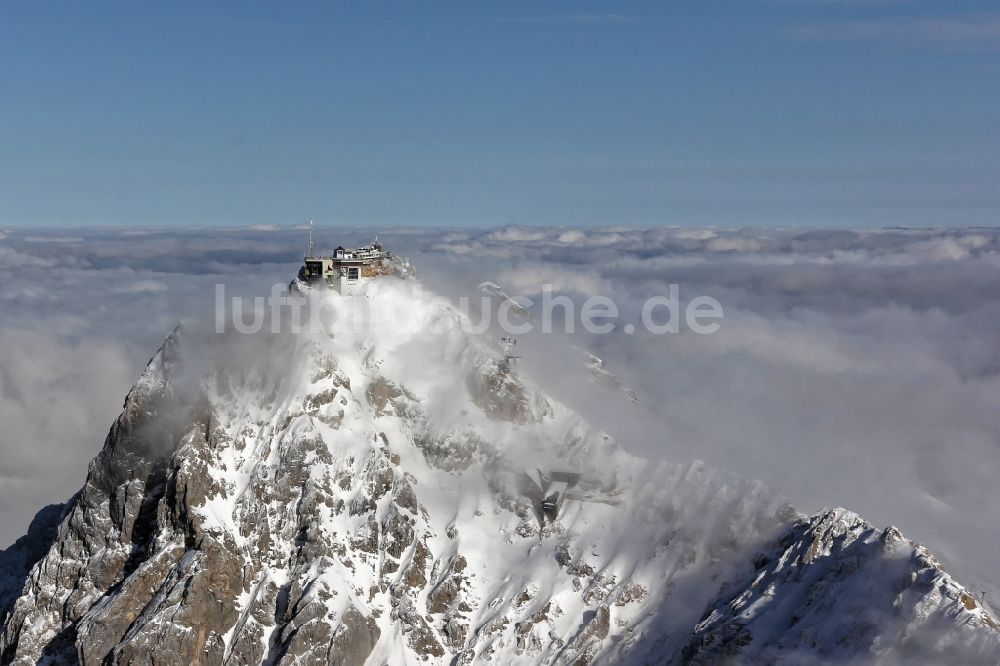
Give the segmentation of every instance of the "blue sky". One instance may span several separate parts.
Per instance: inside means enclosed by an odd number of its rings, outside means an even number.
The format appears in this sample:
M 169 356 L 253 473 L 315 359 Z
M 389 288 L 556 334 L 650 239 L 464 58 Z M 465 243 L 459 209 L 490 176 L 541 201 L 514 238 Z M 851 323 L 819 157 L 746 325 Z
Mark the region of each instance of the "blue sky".
M 0 6 L 0 225 L 73 224 L 292 224 L 311 217 L 326 224 L 421 225 L 752 225 L 933 226 L 995 225 L 1000 216 L 1000 4 L 981 0 L 684 0 L 676 2 L 122 3 L 5 3 Z

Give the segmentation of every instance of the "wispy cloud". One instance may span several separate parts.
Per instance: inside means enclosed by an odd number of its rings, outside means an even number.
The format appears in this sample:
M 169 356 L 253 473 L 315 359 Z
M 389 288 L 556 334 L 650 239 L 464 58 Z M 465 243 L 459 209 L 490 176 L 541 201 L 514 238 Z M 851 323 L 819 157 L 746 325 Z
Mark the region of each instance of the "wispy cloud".
M 785 34 L 793 38 L 814 41 L 869 41 L 882 40 L 933 43 L 978 43 L 1000 41 L 1000 15 L 970 15 L 954 17 L 912 16 L 881 17 L 850 20 L 839 20 L 798 24 L 786 29 Z
M 608 294 L 625 317 L 637 317 L 645 300 L 678 283 L 682 301 L 703 294 L 717 298 L 725 308 L 724 328 L 714 336 L 656 336 L 618 331 L 606 336 L 519 336 L 523 371 L 634 451 L 681 461 L 696 458 L 764 480 L 809 510 L 845 503 L 879 523 L 896 523 L 908 534 L 1000 581 L 997 531 L 985 529 L 982 516 L 1000 514 L 997 395 L 1000 391 L 1000 230 L 671 229 L 513 227 L 501 229 L 382 229 L 385 244 L 409 256 L 433 292 L 478 301 L 477 284 L 493 280 L 516 296 L 537 297 L 542 281 L 567 294 Z M 214 325 L 214 284 L 224 283 L 229 294 L 266 295 L 275 282 L 285 285 L 298 267 L 308 236 L 304 229 L 73 229 L 83 242 L 37 242 L 28 238 L 66 236 L 64 229 L 6 229 L 0 248 L 0 443 L 2 474 L 25 482 L 0 479 L 0 548 L 17 538 L 39 506 L 76 491 L 127 391 L 150 354 L 180 319 L 192 330 L 200 322 Z M 638 410 L 571 371 L 580 356 L 571 343 L 592 352 L 657 411 Z M 317 228 L 320 249 L 370 240 L 371 228 Z

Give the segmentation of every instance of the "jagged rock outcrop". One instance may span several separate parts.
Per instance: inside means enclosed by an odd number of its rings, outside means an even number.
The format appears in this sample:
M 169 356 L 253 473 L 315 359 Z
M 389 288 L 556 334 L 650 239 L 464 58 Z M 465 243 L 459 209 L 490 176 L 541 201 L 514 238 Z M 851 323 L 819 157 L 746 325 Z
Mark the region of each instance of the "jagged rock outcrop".
M 469 389 L 475 403 L 491 419 L 516 423 L 525 423 L 531 421 L 538 421 L 551 414 L 551 408 L 544 396 L 529 391 L 515 375 L 508 361 L 490 359 L 478 365 L 468 378 Z
M 356 298 L 331 298 L 338 326 L 317 331 L 228 339 L 209 355 L 210 342 L 176 331 L 151 360 L 89 470 L 83 490 L 66 505 L 40 513 L 31 535 L 0 556 L 9 610 L 0 639 L 0 663 L 163 664 L 606 663 L 716 663 L 725 658 L 799 663 L 807 659 L 940 655 L 991 656 L 1000 644 L 995 621 L 927 553 L 892 530 L 878 531 L 846 511 L 833 511 L 807 520 L 766 487 L 701 465 L 653 465 L 622 453 L 608 437 L 492 359 L 452 309 L 420 296 L 406 283 L 379 282 Z M 565 500 L 555 520 L 542 520 L 523 488 L 524 472 L 531 469 L 578 471 L 577 498 L 602 497 L 607 503 Z M 370 308 L 406 314 L 388 327 Z
M 26 581 L 29 574 L 38 561 L 46 554 L 56 538 L 59 525 L 67 509 L 66 504 L 54 504 L 41 509 L 33 519 L 26 535 L 20 538 L 8 548 L 0 552 L 0 621 L 5 622 Z
M 692 664 L 716 664 L 731 659 L 756 663 L 777 663 L 807 649 L 812 660 L 827 662 L 862 659 L 874 662 L 889 656 L 908 663 L 996 663 L 995 636 L 1000 624 L 948 575 L 924 548 L 915 545 L 891 527 L 881 531 L 849 511 L 837 508 L 799 521 L 754 559 L 754 572 L 711 603 L 708 614 L 695 628 L 691 642 L 681 650 L 681 661 Z

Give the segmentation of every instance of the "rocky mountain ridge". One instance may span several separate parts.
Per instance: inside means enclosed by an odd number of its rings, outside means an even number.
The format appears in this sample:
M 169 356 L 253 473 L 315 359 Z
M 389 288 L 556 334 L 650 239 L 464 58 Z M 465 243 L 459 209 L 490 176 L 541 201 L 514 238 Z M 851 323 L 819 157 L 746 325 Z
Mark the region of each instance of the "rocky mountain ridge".
M 28 538 L 0 556 L 2 629 L 0 664 L 154 664 L 652 663 L 769 663 L 978 660 L 988 664 L 1000 646 L 997 623 L 927 552 L 892 529 L 879 530 L 841 508 L 803 517 L 765 486 L 701 465 L 651 464 L 623 453 L 609 437 L 496 361 L 455 310 L 402 281 L 379 280 L 352 298 L 331 297 L 332 322 L 309 332 L 236 337 L 205 354 L 202 340 L 179 330 L 169 337 L 128 396 L 80 492 L 65 505 L 42 511 Z M 563 501 L 554 520 L 545 520 L 524 481 L 526 473 L 555 470 L 579 473 L 578 497 L 599 496 L 612 502 Z

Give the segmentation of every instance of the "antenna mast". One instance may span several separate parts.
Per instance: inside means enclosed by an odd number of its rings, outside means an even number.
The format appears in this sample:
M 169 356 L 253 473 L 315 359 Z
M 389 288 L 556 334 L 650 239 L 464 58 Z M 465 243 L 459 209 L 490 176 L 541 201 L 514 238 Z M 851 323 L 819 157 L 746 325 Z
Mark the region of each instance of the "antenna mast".
M 307 256 L 309 257 L 313 257 L 315 253 L 315 248 L 313 235 L 314 225 L 312 219 L 309 222 L 309 240 Z

